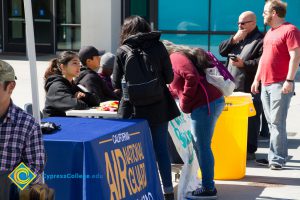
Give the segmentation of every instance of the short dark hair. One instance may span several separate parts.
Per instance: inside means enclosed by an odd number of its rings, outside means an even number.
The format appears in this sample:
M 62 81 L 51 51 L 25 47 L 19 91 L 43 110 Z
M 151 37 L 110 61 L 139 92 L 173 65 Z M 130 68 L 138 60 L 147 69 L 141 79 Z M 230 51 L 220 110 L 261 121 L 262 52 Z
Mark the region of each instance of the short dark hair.
M 277 14 L 280 18 L 284 18 L 286 15 L 287 3 L 283 2 L 280 0 L 268 0 L 265 2 L 270 4 L 269 10 L 270 8 L 269 12 L 273 11 L 274 10 L 275 10 Z
M 16 82 L 14 81 L 5 81 L 3 82 L 4 90 L 5 91 L 6 91 L 8 86 L 11 82 Z
M 134 16 L 127 17 L 124 21 L 121 31 L 120 40 L 121 46 L 125 40 L 132 35 L 134 35 L 138 33 L 144 33 L 151 32 L 151 28 L 148 22 L 143 18 L 139 16 L 134 15 Z

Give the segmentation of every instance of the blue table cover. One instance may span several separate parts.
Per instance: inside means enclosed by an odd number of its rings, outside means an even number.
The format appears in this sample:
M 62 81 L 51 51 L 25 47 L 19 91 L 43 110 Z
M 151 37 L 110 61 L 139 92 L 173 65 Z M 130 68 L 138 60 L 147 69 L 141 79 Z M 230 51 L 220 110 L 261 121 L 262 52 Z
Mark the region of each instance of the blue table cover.
M 143 120 L 116 120 L 83 118 L 57 117 L 43 119 L 42 121 L 53 122 L 61 126 L 61 130 L 49 135 L 44 135 L 44 140 L 47 157 L 46 166 L 44 176 L 46 183 L 55 190 L 57 200 L 75 200 L 79 199 L 96 200 L 108 200 L 131 199 L 138 200 L 145 199 L 162 200 L 163 197 L 156 164 L 149 127 L 147 121 Z

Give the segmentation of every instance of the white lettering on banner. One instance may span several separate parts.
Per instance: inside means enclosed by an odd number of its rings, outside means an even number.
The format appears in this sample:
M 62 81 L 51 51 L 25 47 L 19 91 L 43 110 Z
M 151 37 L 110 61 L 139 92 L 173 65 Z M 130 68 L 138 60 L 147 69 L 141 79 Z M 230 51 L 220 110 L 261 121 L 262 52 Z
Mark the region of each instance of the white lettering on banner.
M 178 152 L 184 163 L 181 173 L 177 191 L 178 191 L 177 195 L 178 199 L 184 199 L 187 192 L 192 191 L 198 187 L 201 182 L 197 177 L 197 171 L 199 168 L 198 161 L 196 155 L 194 151 L 192 140 L 193 139 L 191 129 L 191 118 L 189 114 L 184 114 L 182 111 L 180 116 L 171 121 L 170 121 L 168 129 L 172 139 Z
M 136 200 L 154 200 L 153 195 L 152 197 L 152 193 L 148 192 L 149 193 L 144 195 L 139 199 Z
M 130 136 L 128 132 L 123 132 L 125 133 L 120 133 L 112 136 L 112 140 L 114 144 L 119 143 L 130 140 Z

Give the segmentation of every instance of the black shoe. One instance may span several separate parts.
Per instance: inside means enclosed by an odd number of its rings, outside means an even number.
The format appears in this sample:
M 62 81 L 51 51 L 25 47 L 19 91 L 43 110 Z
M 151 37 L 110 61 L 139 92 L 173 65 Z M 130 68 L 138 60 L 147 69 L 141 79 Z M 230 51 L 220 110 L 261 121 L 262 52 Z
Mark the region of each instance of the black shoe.
M 247 160 L 255 160 L 256 158 L 256 157 L 255 153 L 247 153 Z
M 282 170 L 283 168 L 284 167 L 280 164 L 270 164 L 270 169 L 273 170 Z
M 261 142 L 266 143 L 270 141 L 270 137 L 267 137 L 259 135 L 258 138 L 258 142 Z
M 265 131 L 261 132 L 260 132 L 259 136 L 266 138 L 270 138 L 270 133 Z
M 255 161 L 258 165 L 265 166 L 269 166 L 269 161 L 265 159 L 256 159 Z
M 168 194 L 164 194 L 164 199 L 167 200 L 174 200 L 174 193 L 166 193 Z
M 211 190 L 206 189 L 202 187 L 200 188 L 199 188 L 195 190 L 191 193 L 189 193 L 186 197 L 186 198 L 191 199 L 217 199 L 217 190 L 215 188 Z

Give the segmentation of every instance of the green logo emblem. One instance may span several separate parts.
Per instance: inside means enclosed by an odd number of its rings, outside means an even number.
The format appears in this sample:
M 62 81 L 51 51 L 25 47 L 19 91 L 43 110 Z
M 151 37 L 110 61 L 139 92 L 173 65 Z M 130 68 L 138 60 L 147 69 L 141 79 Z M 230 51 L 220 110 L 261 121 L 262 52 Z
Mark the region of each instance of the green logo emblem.
M 36 176 L 22 161 L 9 175 L 8 177 L 12 180 L 15 185 L 16 185 L 22 190 L 29 184 L 33 181 Z

